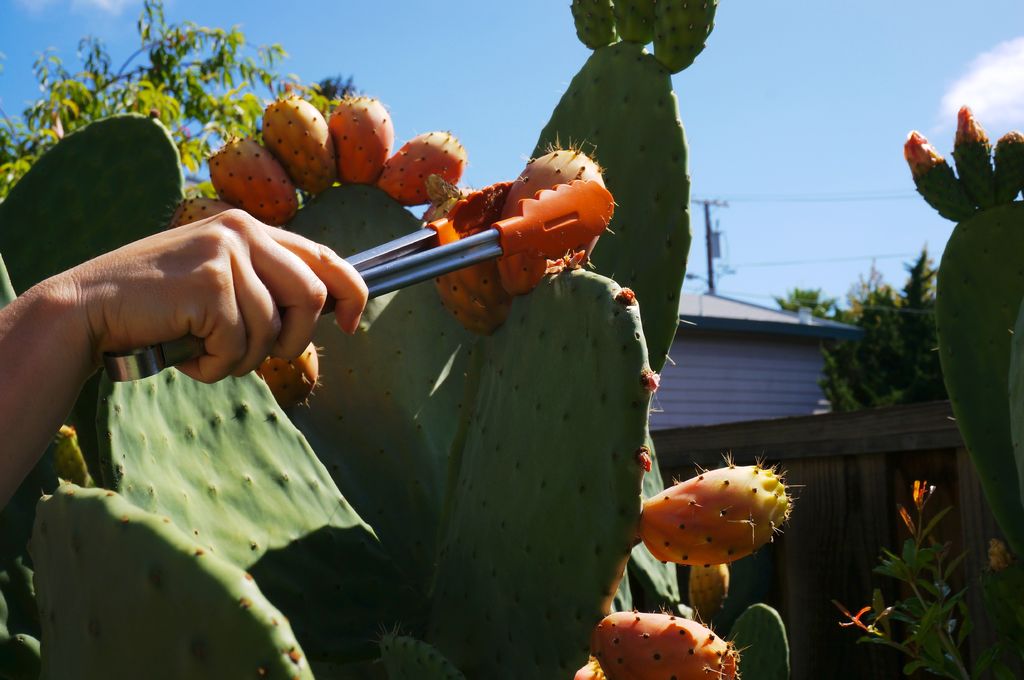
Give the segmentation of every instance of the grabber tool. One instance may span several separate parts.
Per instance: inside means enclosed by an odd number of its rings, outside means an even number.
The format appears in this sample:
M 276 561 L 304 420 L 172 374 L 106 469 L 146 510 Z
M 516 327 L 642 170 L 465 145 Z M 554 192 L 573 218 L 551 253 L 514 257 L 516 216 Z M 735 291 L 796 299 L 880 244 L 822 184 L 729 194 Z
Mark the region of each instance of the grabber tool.
M 610 193 L 598 183 L 585 180 L 575 180 L 551 189 L 538 192 L 535 197 L 521 200 L 515 215 L 497 222 L 469 236 L 461 237 L 456 226 L 447 217 L 433 222 L 415 232 L 346 258 L 364 280 L 372 298 L 469 266 L 505 255 L 524 254 L 553 259 L 587 246 L 606 229 L 614 210 L 614 202 Z M 203 340 L 190 335 L 179 339 L 124 352 L 108 352 L 103 355 L 104 367 L 111 381 L 129 381 L 152 376 L 167 368 L 204 354 Z M 450 216 L 469 213 L 468 221 L 473 222 L 472 213 L 484 210 L 481 191 L 462 199 L 452 210 Z M 328 295 L 322 314 L 332 313 L 337 301 Z

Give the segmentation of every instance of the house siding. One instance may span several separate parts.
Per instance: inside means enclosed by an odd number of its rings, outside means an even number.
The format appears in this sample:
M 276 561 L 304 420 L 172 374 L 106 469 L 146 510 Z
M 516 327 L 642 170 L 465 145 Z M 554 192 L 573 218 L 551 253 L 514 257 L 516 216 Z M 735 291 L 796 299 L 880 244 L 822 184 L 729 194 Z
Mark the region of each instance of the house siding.
M 828 412 L 830 406 L 819 385 L 823 364 L 819 340 L 787 336 L 720 334 L 682 327 L 670 351 L 670 360 L 662 370 L 660 387 L 654 396 L 650 421 L 652 430 Z

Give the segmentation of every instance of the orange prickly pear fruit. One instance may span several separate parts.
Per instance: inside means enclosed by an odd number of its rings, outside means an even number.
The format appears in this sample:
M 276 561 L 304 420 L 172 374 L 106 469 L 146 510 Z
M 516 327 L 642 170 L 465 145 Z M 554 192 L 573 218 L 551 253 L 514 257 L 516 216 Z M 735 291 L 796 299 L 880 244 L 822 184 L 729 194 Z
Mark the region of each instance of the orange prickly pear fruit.
M 318 383 L 319 363 L 317 350 L 311 342 L 300 356 L 291 360 L 272 357 L 265 359 L 256 372 L 267 384 L 281 408 L 289 408 L 307 401 Z
M 310 103 L 293 95 L 287 98 L 273 102 L 265 109 L 263 117 L 263 140 L 265 145 L 279 160 L 294 183 L 301 189 L 312 194 L 318 194 L 332 185 L 337 177 L 335 153 L 327 123 L 320 111 Z
M 739 655 L 734 646 L 697 622 L 669 614 L 653 614 L 630 612 L 618 612 L 605 617 L 594 630 L 591 641 L 591 653 L 596 657 L 608 680 L 644 680 L 673 677 L 679 680 L 736 679 Z
M 604 673 L 598 661 L 595 657 L 591 656 L 587 664 L 578 670 L 574 676 L 574 680 L 607 680 L 607 677 Z
M 702 621 L 709 621 L 721 608 L 728 593 L 730 577 L 730 572 L 727 563 L 726 564 L 693 566 L 690 569 L 688 586 L 690 606 L 694 609 L 698 619 Z
M 247 211 L 254 217 L 268 224 L 283 225 L 297 212 L 298 203 L 294 185 L 281 165 L 268 150 L 250 138 L 229 142 L 210 159 L 211 180 L 219 197 L 234 206 Z
M 338 176 L 343 183 L 373 184 L 379 177 L 392 151 L 394 143 L 394 130 L 391 118 L 383 104 L 379 100 L 360 96 L 350 96 L 342 99 L 330 116 L 329 127 L 336 155 Z
M 467 330 L 480 335 L 490 335 L 506 320 L 511 307 L 511 298 L 501 286 L 496 263 L 490 260 L 438 277 L 435 281 L 439 296 L 443 304 Z M 450 243 L 482 231 L 498 220 L 510 183 L 502 183 L 474 192 L 457 203 L 451 210 L 438 231 L 441 244 Z
M 201 220 L 231 209 L 233 206 L 220 200 L 201 197 L 184 199 L 179 205 L 172 216 L 168 228 L 173 228 Z
M 577 179 L 596 181 L 603 187 L 604 183 L 599 166 L 584 153 L 573 150 L 555 150 L 529 162 L 524 170 L 513 183 L 502 215 L 503 219 L 518 214 L 519 201 L 535 197 L 538 192 Z M 512 295 L 523 295 L 533 290 L 543 277 L 548 264 L 547 259 L 520 253 L 499 258 L 498 265 L 503 287 Z M 588 255 L 596 242 L 596 238 L 587 249 Z
M 659 560 L 691 565 L 710 565 L 728 563 L 750 554 L 768 542 L 788 517 L 792 505 L 782 478 L 775 470 L 758 466 L 730 466 L 706 472 L 688 480 L 674 485 L 644 502 L 640 522 L 639 535 L 652 554 Z
M 455 184 L 460 180 L 467 161 L 466 151 L 450 132 L 431 132 L 417 136 L 405 144 L 387 161 L 376 185 L 404 205 L 417 205 L 430 202 L 425 180 L 434 173 L 449 183 Z

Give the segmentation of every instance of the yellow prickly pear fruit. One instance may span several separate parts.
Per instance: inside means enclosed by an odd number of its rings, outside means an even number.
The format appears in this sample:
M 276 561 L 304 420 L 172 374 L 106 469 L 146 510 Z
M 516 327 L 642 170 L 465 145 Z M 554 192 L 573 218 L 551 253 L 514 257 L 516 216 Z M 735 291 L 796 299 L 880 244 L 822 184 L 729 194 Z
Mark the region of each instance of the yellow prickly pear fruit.
M 316 347 L 311 342 L 300 356 L 291 360 L 268 356 L 256 371 L 267 384 L 279 405 L 283 408 L 289 408 L 307 401 L 318 383 L 319 371 L 319 362 Z
M 78 441 L 76 429 L 69 425 L 62 425 L 55 440 L 56 444 L 54 451 L 54 465 L 58 478 L 68 481 L 82 487 L 93 487 L 94 483 L 89 473 Z
M 750 554 L 771 540 L 775 533 L 788 518 L 791 502 L 781 475 L 773 469 L 759 466 L 729 466 L 705 472 L 686 481 L 675 484 L 644 502 L 641 516 L 639 535 L 656 559 L 690 565 L 711 565 L 731 562 Z
M 184 199 L 175 211 L 167 228 L 173 228 L 198 221 L 231 209 L 231 205 L 220 200 L 201 197 Z
M 312 104 L 292 94 L 289 98 L 273 102 L 265 110 L 263 118 L 263 139 L 265 145 L 281 163 L 296 186 L 312 194 L 318 194 L 332 185 L 337 177 L 335 150 L 326 119 Z
M 720 610 L 729 590 L 730 571 L 727 563 L 717 565 L 706 565 L 692 566 L 690 570 L 688 586 L 690 606 L 694 609 L 698 619 L 702 621 L 709 621 Z
M 578 670 L 574 676 L 574 680 L 608 680 L 596 657 L 591 656 L 587 664 Z

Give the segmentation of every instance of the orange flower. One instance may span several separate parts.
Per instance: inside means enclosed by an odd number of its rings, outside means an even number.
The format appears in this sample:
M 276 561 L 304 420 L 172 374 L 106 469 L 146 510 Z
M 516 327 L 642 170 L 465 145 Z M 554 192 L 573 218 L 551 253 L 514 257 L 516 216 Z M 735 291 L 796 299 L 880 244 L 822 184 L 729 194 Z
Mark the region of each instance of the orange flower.
M 912 534 L 916 534 L 916 530 L 915 525 L 908 511 L 900 504 L 898 504 L 898 510 L 901 517 L 911 533 Z
M 959 145 L 967 143 L 981 143 L 988 144 L 989 141 L 986 133 L 974 117 L 970 107 L 962 106 L 958 113 L 958 124 L 955 139 L 955 145 Z
M 929 498 L 934 492 L 936 488 L 934 485 L 929 486 L 926 480 L 915 480 L 913 492 L 913 500 L 919 512 L 922 511 Z
M 833 600 L 833 604 L 835 604 L 845 616 L 849 618 L 849 621 L 838 623 L 842 627 L 856 626 L 869 633 L 874 632 L 873 627 L 869 627 L 861 621 L 861 617 L 866 613 L 871 611 L 871 606 L 866 606 L 859 610 L 856 615 L 851 614 L 844 606 L 837 601 Z
M 912 131 L 908 137 L 904 149 L 905 158 L 915 179 L 920 177 L 937 165 L 945 163 L 945 161 L 923 135 L 916 131 Z

